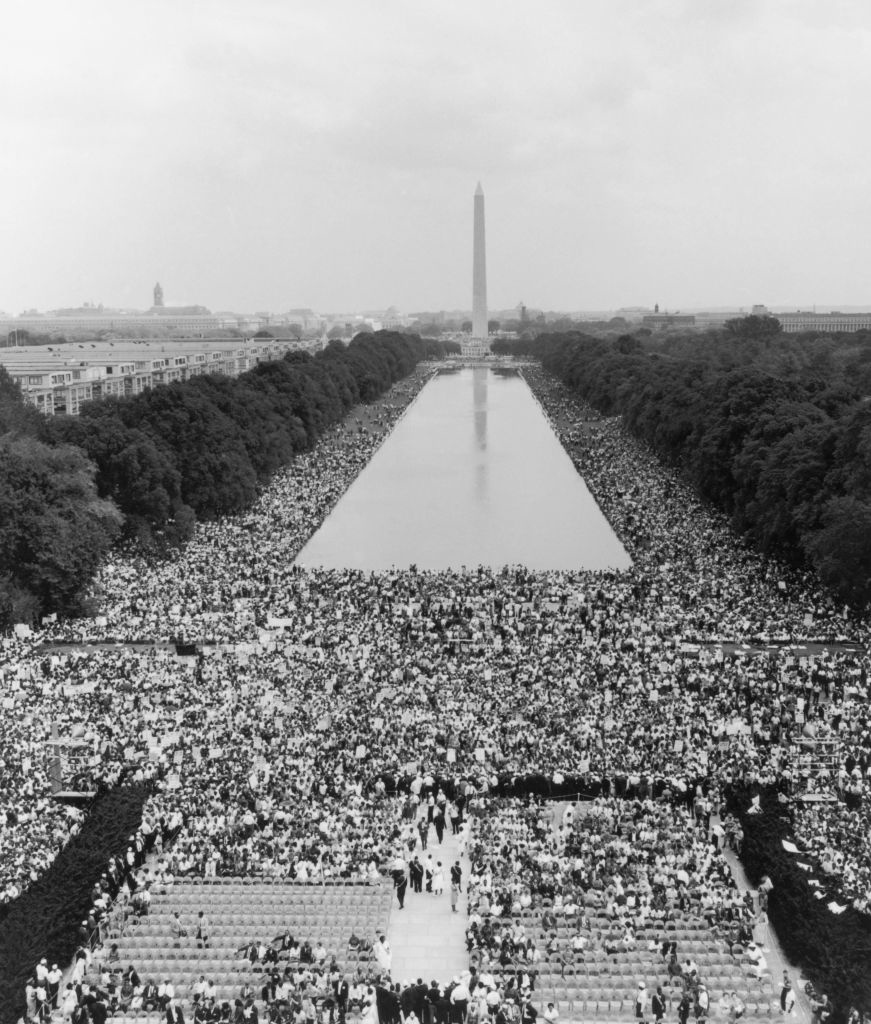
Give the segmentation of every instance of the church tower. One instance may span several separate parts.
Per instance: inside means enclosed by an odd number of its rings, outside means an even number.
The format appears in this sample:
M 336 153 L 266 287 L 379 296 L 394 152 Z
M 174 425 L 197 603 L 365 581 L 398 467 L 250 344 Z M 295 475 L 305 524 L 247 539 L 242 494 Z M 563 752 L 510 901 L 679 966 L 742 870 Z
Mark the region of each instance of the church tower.
M 153 291 L 153 307 L 163 307 L 164 303 L 164 296 L 162 287 L 159 282 L 155 284 Z

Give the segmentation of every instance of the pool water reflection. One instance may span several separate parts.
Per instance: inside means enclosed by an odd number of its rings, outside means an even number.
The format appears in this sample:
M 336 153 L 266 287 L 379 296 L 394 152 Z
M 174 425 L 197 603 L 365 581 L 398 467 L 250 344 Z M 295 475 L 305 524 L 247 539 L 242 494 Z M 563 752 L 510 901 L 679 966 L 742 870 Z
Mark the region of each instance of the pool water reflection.
M 300 566 L 375 570 L 416 565 L 420 570 L 521 564 L 533 570 L 627 568 L 631 561 L 558 440 L 524 380 L 516 374 L 502 374 L 485 366 L 436 375 L 428 384 L 296 559 Z

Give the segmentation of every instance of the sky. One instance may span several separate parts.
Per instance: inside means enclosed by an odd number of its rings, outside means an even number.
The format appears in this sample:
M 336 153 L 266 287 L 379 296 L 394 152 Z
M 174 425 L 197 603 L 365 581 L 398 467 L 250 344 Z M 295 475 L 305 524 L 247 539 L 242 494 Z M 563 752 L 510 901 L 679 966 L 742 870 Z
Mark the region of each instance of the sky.
M 0 310 L 48 309 L 88 302 L 147 309 L 155 281 L 161 281 L 167 302 L 243 312 L 310 307 L 323 313 L 394 307 L 404 311 L 471 308 L 473 192 L 480 179 L 486 195 L 489 306 L 572 311 L 659 303 L 662 309 L 752 305 L 871 304 L 871 4 L 860 0 L 502 0 L 4 0 L 0 72 Z

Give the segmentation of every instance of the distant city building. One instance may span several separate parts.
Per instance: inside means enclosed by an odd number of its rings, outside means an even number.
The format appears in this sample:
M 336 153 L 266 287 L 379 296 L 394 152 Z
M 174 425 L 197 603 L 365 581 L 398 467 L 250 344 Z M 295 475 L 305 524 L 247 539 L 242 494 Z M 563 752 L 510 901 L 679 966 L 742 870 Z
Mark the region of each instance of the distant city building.
M 144 332 L 152 327 L 195 336 L 224 329 L 256 330 L 260 324 L 257 319 L 232 313 L 214 314 L 203 305 L 165 306 L 163 289 L 159 281 L 153 288 L 154 305 L 147 311 L 113 308 L 86 303 L 80 307 L 51 310 L 43 314 L 33 309 L 17 317 L 0 316 L 0 335 L 10 336 L 18 342 L 17 333 L 26 331 L 49 336 L 111 335 L 115 331 L 128 331 L 131 327 Z
M 778 313 L 774 314 L 781 324 L 783 331 L 787 333 L 796 333 L 804 331 L 816 331 L 829 333 L 848 332 L 853 332 L 861 330 L 871 330 L 871 313 L 842 313 L 836 312 L 826 313 L 800 312 L 792 313 Z
M 700 312 L 695 314 L 696 320 L 696 327 L 700 330 L 722 328 L 728 320 L 744 317 L 746 315 L 745 311 L 737 311 Z
M 646 327 L 652 330 L 661 330 L 673 327 L 694 327 L 696 324 L 696 316 L 691 314 L 681 314 L 655 313 L 642 316 L 642 326 Z
M 73 415 L 79 414 L 81 403 L 111 395 L 133 395 L 157 386 L 206 374 L 237 376 L 259 363 L 279 359 L 288 351 L 320 347 L 319 343 L 264 338 L 255 340 L 219 339 L 206 341 L 156 340 L 58 344 L 54 346 L 30 346 L 0 349 L 0 363 L 21 388 L 25 401 L 47 415 L 62 413 Z

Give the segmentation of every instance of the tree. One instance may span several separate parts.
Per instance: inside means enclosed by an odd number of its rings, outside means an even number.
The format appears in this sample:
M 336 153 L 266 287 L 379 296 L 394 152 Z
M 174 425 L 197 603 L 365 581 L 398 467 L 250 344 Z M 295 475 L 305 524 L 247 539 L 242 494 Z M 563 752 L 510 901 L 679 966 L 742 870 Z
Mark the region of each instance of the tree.
M 498 332 L 500 329 L 500 321 L 493 319 L 488 320 L 488 334 L 492 334 Z
M 769 342 L 782 332 L 781 322 L 775 317 L 768 315 L 758 315 L 754 314 L 741 318 L 736 318 L 726 321 L 724 328 L 727 333 L 743 339 L 764 342 Z
M 638 339 L 629 334 L 623 334 L 616 339 L 615 346 L 616 350 L 623 354 L 629 354 L 641 351 L 641 343 Z
M 210 377 L 195 377 L 191 381 L 159 387 L 135 397 L 138 407 L 133 414 L 141 417 L 141 430 L 173 452 L 173 461 L 181 476 L 182 500 L 202 518 L 211 518 L 241 510 L 254 499 L 257 487 L 256 475 L 234 424 L 215 404 L 208 393 L 212 386 Z
M 827 503 L 823 513 L 823 527 L 805 539 L 805 547 L 822 580 L 845 600 L 865 605 L 871 598 L 871 505 L 852 496 L 834 497 Z
M 34 435 L 38 433 L 42 419 L 40 413 L 32 407 L 25 405 L 19 385 L 13 380 L 4 367 L 0 365 L 0 435 L 9 431 Z
M 95 483 L 95 468 L 80 450 L 64 445 L 50 447 L 30 437 L 0 437 L 0 567 L 0 621 L 30 621 L 50 608 L 68 612 L 78 609 L 83 586 L 91 577 L 120 530 L 122 517 L 113 503 L 99 498 Z
M 85 404 L 79 417 L 51 417 L 46 421 L 45 435 L 56 442 L 73 444 L 85 451 L 97 467 L 97 484 L 100 496 L 112 500 L 124 516 L 123 534 L 147 546 L 160 543 L 177 544 L 190 537 L 195 519 L 193 510 L 182 501 L 180 473 L 174 463 L 171 451 L 138 428 L 125 425 L 118 416 L 116 402 L 98 401 Z

